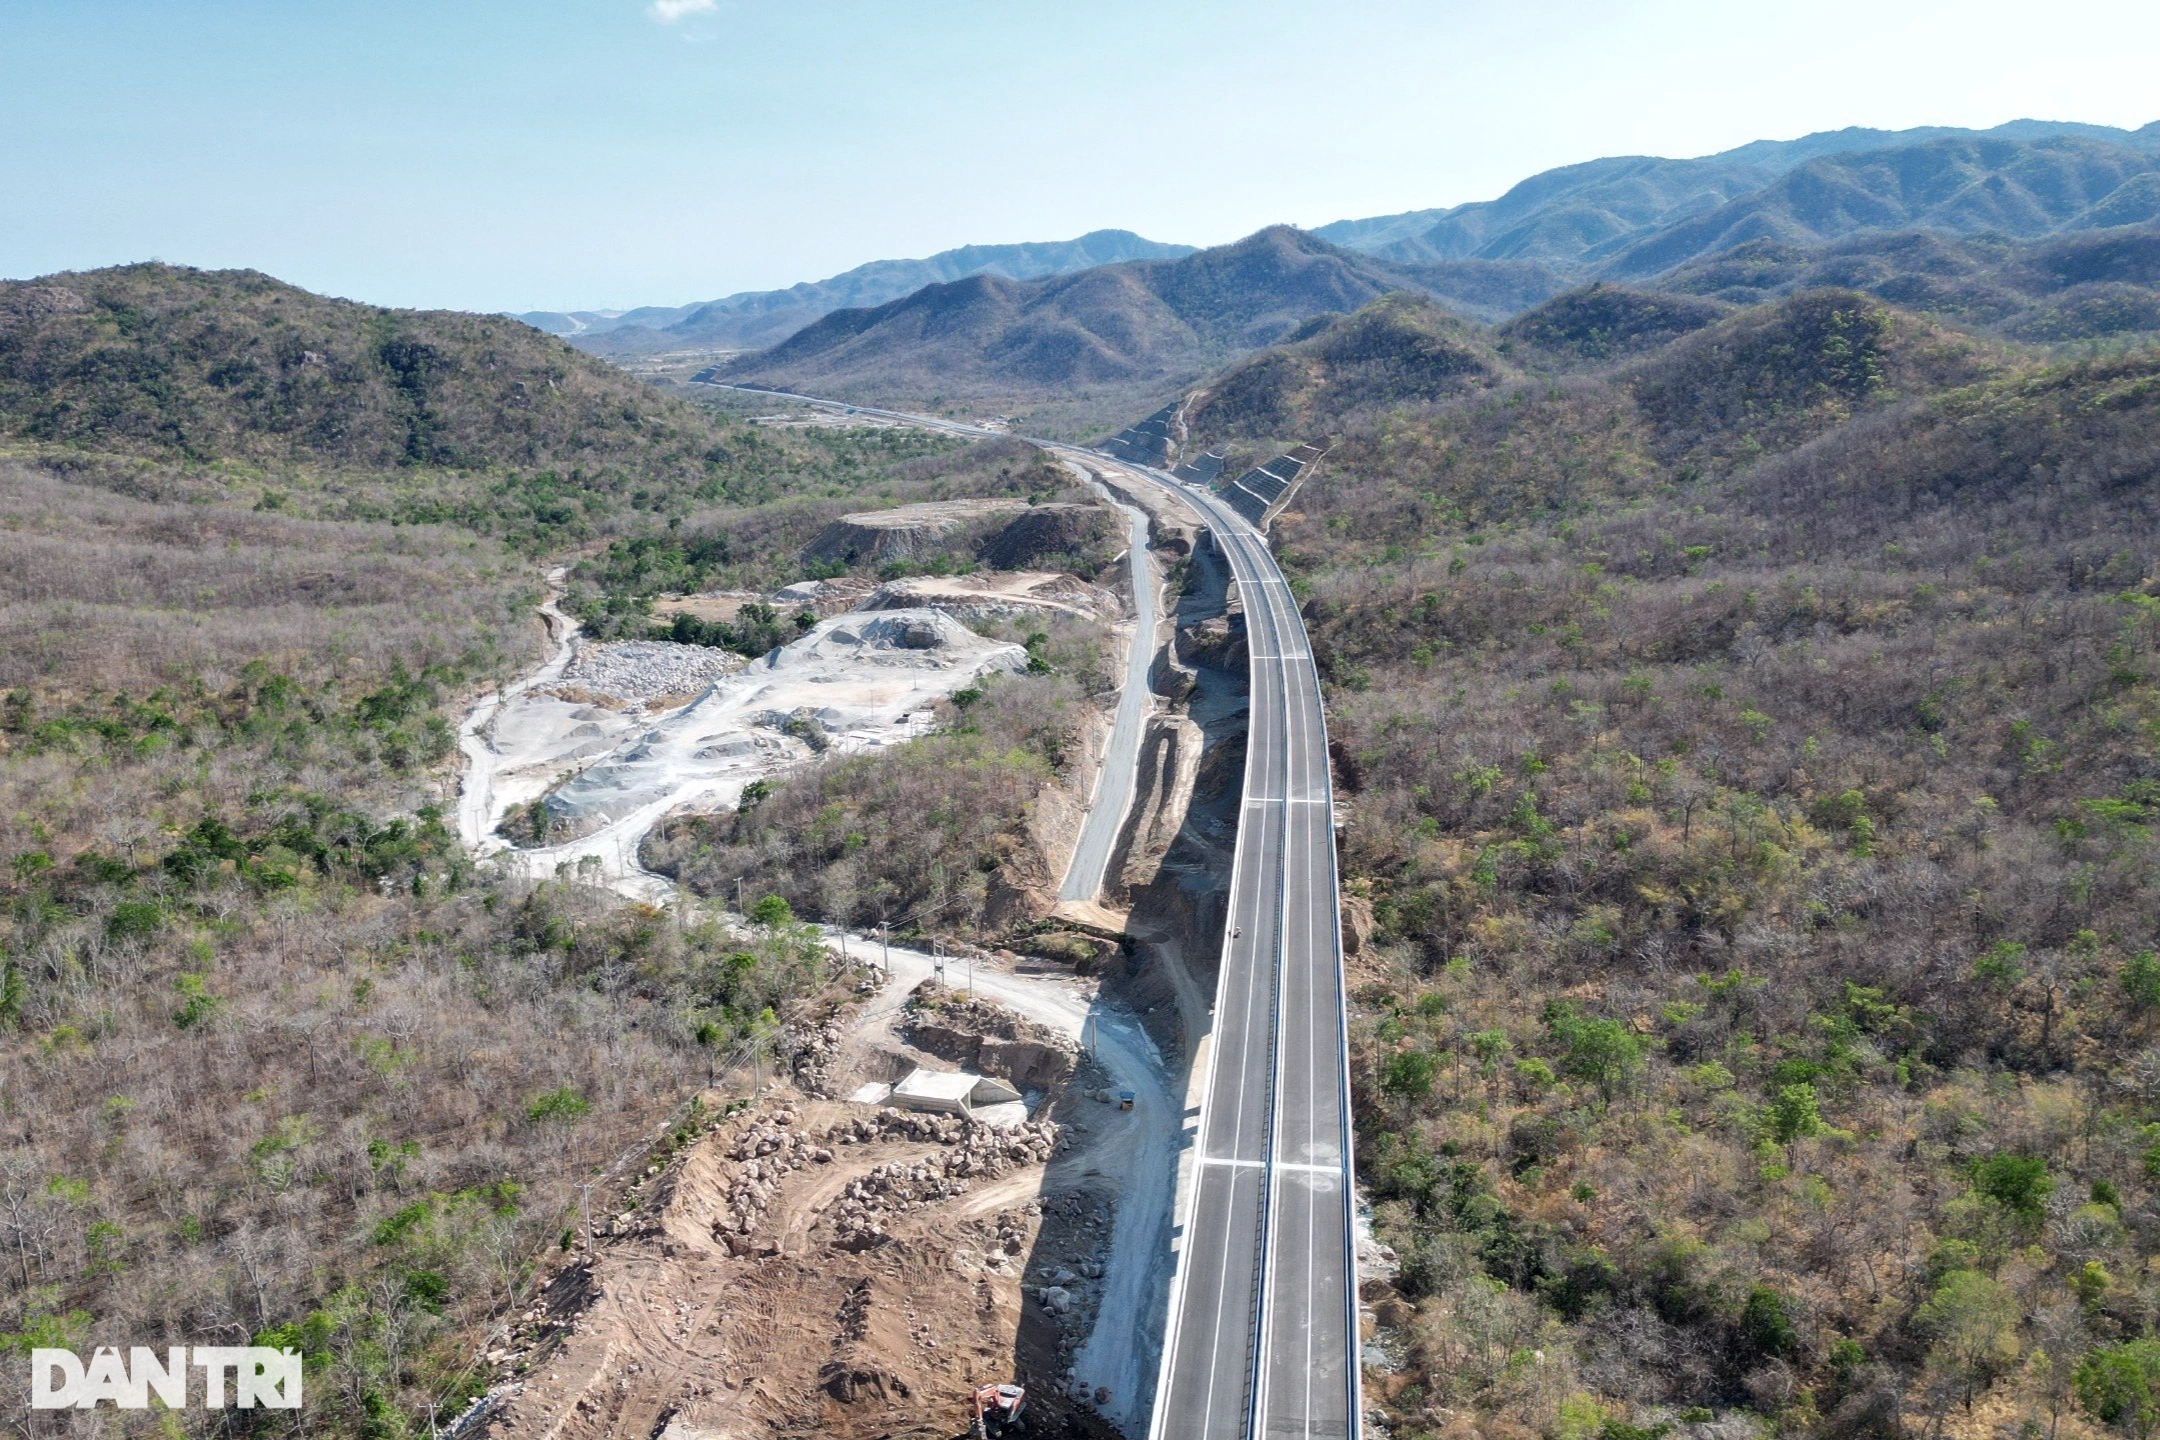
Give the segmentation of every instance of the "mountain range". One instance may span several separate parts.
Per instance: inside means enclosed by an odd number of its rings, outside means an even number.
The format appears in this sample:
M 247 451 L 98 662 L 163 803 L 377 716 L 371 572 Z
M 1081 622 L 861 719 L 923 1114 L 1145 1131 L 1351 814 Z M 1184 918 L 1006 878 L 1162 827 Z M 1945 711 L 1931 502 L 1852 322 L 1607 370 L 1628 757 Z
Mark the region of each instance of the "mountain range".
M 1702 256 L 1763 239 L 1786 245 L 1824 244 L 1858 233 L 1901 228 L 2030 238 L 2060 230 L 2144 223 L 2160 214 L 2160 121 L 2138 129 L 2021 119 L 1986 130 L 1928 127 L 1897 131 L 1849 128 L 1783 141 L 1759 141 L 1701 158 L 1611 157 L 1541 172 L 1493 200 L 1326 224 L 1311 232 L 1332 245 L 1399 266 L 1419 266 L 1419 285 L 1469 317 L 1497 323 L 1590 276 L 1642 279 Z M 1151 241 L 1125 230 L 1100 230 L 1066 241 L 964 246 L 920 259 L 874 261 L 824 280 L 678 306 L 613 311 L 529 312 L 514 316 L 594 354 L 622 357 L 688 350 L 753 350 L 777 345 L 836 310 L 876 308 L 931 286 L 982 276 L 1019 281 L 1051 279 L 1099 266 L 1189 256 L 1194 247 Z
M 1174 258 L 1192 253 L 1194 246 L 1158 243 L 1124 230 L 1105 229 L 1065 241 L 963 246 L 920 259 L 874 261 L 826 279 L 777 290 L 746 292 L 678 307 L 643 307 L 623 312 L 528 312 L 514 317 L 596 354 L 625 355 L 684 349 L 751 349 L 776 344 L 826 314 L 843 308 L 875 306 L 932 285 L 982 275 L 1025 281 L 1123 261 Z
M 1127 262 L 1031 283 L 984 275 L 928 287 L 879 307 L 831 313 L 776 347 L 721 364 L 713 374 L 788 385 L 940 387 L 995 390 L 1000 386 L 1046 387 L 1160 379 L 1273 342 L 1312 314 L 1350 312 L 1391 291 L 1417 286 L 1406 268 L 1342 250 L 1289 227 L 1273 227 L 1230 246 L 1202 251 L 1178 260 Z
M 1314 318 L 1351 312 L 1390 291 L 1414 291 L 1469 319 L 1497 325 L 1581 284 L 1614 283 L 1744 305 L 1824 284 L 1850 287 L 1960 326 L 2024 340 L 2063 341 L 2160 329 L 2160 123 L 2135 131 L 2024 122 L 1989 132 L 1836 132 L 1792 142 L 1767 142 L 1694 162 L 1625 157 L 1545 173 L 1485 204 L 1324 226 L 1310 233 L 1276 226 L 1236 243 L 1171 259 L 1120 262 L 1029 282 L 985 275 L 928 286 L 878 306 L 832 311 L 772 348 L 723 361 L 709 376 L 851 395 L 1027 398 L 1070 386 L 1161 384 L 1280 340 Z
M 2134 131 L 2105 126 L 2020 120 L 1980 132 L 1935 126 L 1895 132 L 1851 127 L 1786 141 L 1761 141 L 1693 160 L 1623 155 L 1562 167 L 1526 179 L 1495 200 L 1322 225 L 1313 232 L 1333 243 L 1398 261 L 1513 260 L 1592 269 L 1690 223 L 1705 246 L 1751 213 L 1777 214 L 1791 240 L 1802 230 L 1824 240 L 1861 228 L 1939 222 L 1947 229 L 1984 228 L 1991 221 L 2026 226 L 2047 215 L 2057 225 L 2073 218 L 2051 181 L 2040 176 L 2091 145 L 2102 169 L 2123 173 L 2124 159 L 2103 153 L 2118 149 L 2149 160 L 2160 153 L 2160 121 Z M 2013 147 L 2032 145 L 2044 158 L 2005 173 L 1990 194 L 1993 214 L 1948 182 L 1953 175 L 1984 182 Z M 1634 270 L 1673 247 L 1670 241 L 1629 263 Z M 1914 150 L 1922 155 L 1893 165 L 1888 156 Z M 2020 207 L 2001 202 L 2014 184 Z M 2149 211 L 2099 223 L 2130 223 Z M 2053 225 L 2009 230 L 2032 235 Z

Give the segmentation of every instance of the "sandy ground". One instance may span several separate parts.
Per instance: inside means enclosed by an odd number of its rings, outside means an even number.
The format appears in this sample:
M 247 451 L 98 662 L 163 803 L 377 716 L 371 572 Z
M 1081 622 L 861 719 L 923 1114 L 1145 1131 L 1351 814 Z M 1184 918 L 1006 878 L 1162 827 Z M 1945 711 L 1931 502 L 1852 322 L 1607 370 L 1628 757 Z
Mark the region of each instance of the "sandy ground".
M 540 697 L 527 698 L 531 691 L 558 681 L 574 657 L 578 624 L 558 607 L 565 570 L 559 566 L 547 574 L 551 595 L 539 608 L 555 648 L 539 668 L 476 703 L 459 729 L 459 746 L 466 762 L 456 811 L 460 838 L 471 853 L 485 856 L 508 846 L 491 832 L 510 806 L 533 798 L 574 762 L 567 755 L 598 736 L 576 736 L 579 721 L 570 710 L 547 716 Z M 524 734 L 527 712 L 534 713 L 541 735 Z M 500 746 L 492 736 L 507 718 L 510 733 Z
M 509 1440 L 765 1440 L 769 1437 L 953 1437 L 963 1432 L 972 1387 L 1025 1373 L 1054 1354 L 1056 1324 L 1024 1287 L 1023 1265 L 1041 1268 L 1085 1251 L 1084 1234 L 1059 1233 L 1041 1193 L 1056 1127 L 999 1138 L 955 1120 L 893 1117 L 779 1090 L 722 1122 L 671 1163 L 650 1173 L 601 1229 L 597 1245 L 556 1274 L 494 1361 L 503 1378 L 483 1415 L 486 1433 Z M 853 1246 L 836 1223 L 852 1196 L 869 1191 L 886 1204 L 878 1243 Z M 1036 1389 L 1049 1434 L 1089 1434 L 1069 1399 Z M 906 1200 L 928 1181 L 932 1189 L 963 1189 L 955 1200 L 928 1204 Z
M 733 622 L 745 605 L 765 599 L 755 591 L 714 591 L 680 596 L 663 596 L 653 601 L 652 612 L 656 618 L 667 619 L 678 613 L 683 613 L 708 622 Z
M 1055 1374 L 1069 1356 L 1070 1387 L 1130 1435 L 1145 1428 L 1161 1341 L 1183 1095 L 1141 1018 L 1102 1000 L 1095 983 L 1051 967 L 977 961 L 974 991 L 1093 1050 L 1109 1089 L 1134 1092 L 1132 1112 L 1087 1097 L 1067 1139 L 1070 1161 L 1013 1169 L 926 1207 L 896 1238 L 916 1242 L 856 1258 L 834 1250 L 827 1212 L 847 1187 L 894 1156 L 881 1144 L 786 1184 L 761 1223 L 757 1257 L 717 1244 L 701 1216 L 714 1206 L 712 1185 L 670 1191 L 654 1225 L 626 1217 L 623 1241 L 593 1266 L 558 1274 L 537 1326 L 551 1334 L 549 1368 L 514 1382 L 515 1400 L 488 1422 L 497 1434 L 699 1440 L 789 1434 L 920 1434 L 908 1385 L 959 1386 L 1004 1377 L 1018 1356 L 1038 1374 Z M 801 731 L 814 724 L 836 750 L 900 742 L 919 732 L 924 708 L 990 669 L 1024 666 L 1021 649 L 984 640 L 934 609 L 844 613 L 665 714 L 593 703 L 561 683 L 576 651 L 576 625 L 550 600 L 542 609 L 556 648 L 539 670 L 476 705 L 459 732 L 468 770 L 457 808 L 461 837 L 472 850 L 539 877 L 568 866 L 649 904 L 672 897 L 672 885 L 638 866 L 638 844 L 664 814 L 687 805 L 734 804 L 745 784 L 810 758 Z M 1063 1317 L 1088 1327 L 1075 1346 L 996 1257 L 1022 1252 L 1091 1258 L 1090 1313 Z M 910 989 L 936 972 L 930 955 L 892 949 L 890 981 L 851 1023 L 856 1036 L 888 1034 Z M 505 812 L 547 794 L 550 811 L 588 832 L 559 845 L 517 851 L 494 832 Z M 801 1342 L 786 1373 L 766 1354 L 786 1335 Z M 999 577 L 998 595 L 1034 593 L 1036 577 Z M 883 957 L 874 940 L 854 936 L 844 943 L 858 958 Z M 946 982 L 968 988 L 967 962 L 947 959 Z M 821 1344 L 834 1352 L 821 1369 L 796 1363 Z
M 867 611 L 927 606 L 973 612 L 1018 614 L 1030 611 L 1059 611 L 1090 619 L 1119 614 L 1123 604 L 1112 594 L 1064 573 L 1018 572 L 983 572 L 969 575 L 913 577 L 884 584 L 858 606 Z

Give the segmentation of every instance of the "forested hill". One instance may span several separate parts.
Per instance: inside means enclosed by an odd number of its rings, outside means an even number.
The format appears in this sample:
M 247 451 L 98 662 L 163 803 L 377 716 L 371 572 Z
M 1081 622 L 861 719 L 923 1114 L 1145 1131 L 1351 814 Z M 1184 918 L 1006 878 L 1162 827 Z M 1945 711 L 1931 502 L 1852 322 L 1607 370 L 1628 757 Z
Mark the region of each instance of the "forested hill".
M 190 461 L 233 460 L 261 466 L 373 471 L 414 468 L 577 470 L 588 485 L 614 479 L 680 480 L 706 473 L 720 430 L 699 411 L 514 320 L 452 312 L 392 310 L 321 297 L 253 271 L 202 271 L 157 263 L 0 283 L 0 438 Z
M 2015 122 L 1992 130 L 1836 131 L 1785 142 L 1759 142 L 1695 160 L 1621 155 L 1565 166 L 1527 178 L 1494 200 L 1323 225 L 1315 232 L 1333 243 L 1402 263 L 1431 261 L 1539 263 L 1570 274 L 1621 273 L 1639 276 L 1751 239 L 1815 244 L 1861 232 L 1914 227 L 1949 233 L 1993 233 L 2030 238 L 2057 230 L 2138 223 L 2156 215 L 2152 176 L 2160 167 L 2160 121 L 2135 131 L 2085 125 Z
M 1063 242 L 963 246 L 921 259 L 874 261 L 821 281 L 801 283 L 782 290 L 738 293 L 715 300 L 667 309 L 645 308 L 614 316 L 533 312 L 516 317 L 597 354 L 614 356 L 670 350 L 756 348 L 776 344 L 834 309 L 877 306 L 928 286 L 984 274 L 1023 281 L 1135 259 L 1168 259 L 1191 253 L 1194 247 L 1151 241 L 1127 231 L 1103 229 Z
M 2160 865 L 2160 348 L 2066 362 L 1962 334 L 1855 290 L 1815 289 L 1744 308 L 1605 285 L 1571 293 L 1487 333 L 1399 295 L 1244 362 L 1208 385 L 1190 413 L 1196 441 L 1259 457 L 1285 441 L 1332 436 L 1335 448 L 1274 529 L 1323 670 L 1344 816 L 1361 1165 L 1381 1235 L 1403 1260 L 1377 1341 L 1400 1367 L 1367 1373 L 1392 1434 L 2099 1436 L 2131 1415 L 2122 1387 L 2160 1377 L 2149 1335 L 2160 1232 Z
M 1322 314 L 1349 312 L 1385 291 L 1426 295 L 1463 318 L 1501 324 L 1571 288 L 1596 279 L 1744 304 L 1821 285 L 1850 287 L 1971 331 L 2048 343 L 2160 332 L 2160 126 L 2137 131 L 2018 125 L 1987 133 L 1842 133 L 1693 160 L 1618 157 L 1536 175 L 1494 202 L 1330 225 L 1311 233 L 1280 227 L 1176 260 L 1106 265 L 1027 284 L 985 276 L 926 288 L 878 307 L 837 310 L 773 348 L 724 363 L 723 374 L 808 389 L 924 404 L 934 397 L 1037 403 L 1081 385 L 1155 394 Z

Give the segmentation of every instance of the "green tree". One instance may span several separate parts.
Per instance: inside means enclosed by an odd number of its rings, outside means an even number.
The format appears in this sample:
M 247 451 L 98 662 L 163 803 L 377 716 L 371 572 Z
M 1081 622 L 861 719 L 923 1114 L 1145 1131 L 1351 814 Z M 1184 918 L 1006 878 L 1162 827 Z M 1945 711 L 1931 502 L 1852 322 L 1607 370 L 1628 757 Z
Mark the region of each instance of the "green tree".
M 2055 1188 L 2043 1158 L 2000 1152 L 1977 1160 L 1972 1167 L 1972 1180 L 1975 1191 L 1996 1201 L 2027 1227 L 2036 1225 L 2044 1218 L 2046 1203 Z
M 537 1097 L 527 1109 L 528 1118 L 536 1123 L 550 1121 L 570 1123 L 587 1114 L 591 1108 L 590 1102 L 574 1087 L 565 1085 Z
M 778 895 L 767 895 L 753 903 L 748 916 L 757 924 L 772 928 L 793 922 L 794 915 L 791 907 L 785 898 Z
M 2146 1338 L 2093 1350 L 2074 1373 L 2073 1387 L 2080 1403 L 2098 1418 L 2136 1440 L 2147 1440 L 2160 1420 L 2160 1340 Z
M 1998 943 L 1974 962 L 1974 977 L 1996 988 L 2006 990 L 2014 988 L 2024 979 L 2025 971 L 2022 963 L 2028 948 L 2020 942 L 2005 941 Z
M 1791 1152 L 1799 1140 L 1821 1134 L 1826 1127 L 1820 1116 L 1817 1092 L 1810 1082 L 1782 1086 L 1766 1115 L 1766 1133 L 1773 1142 Z
M 1561 1048 L 1560 1069 L 1564 1073 L 1595 1085 L 1607 1106 L 1639 1076 L 1644 1066 L 1644 1042 L 1619 1020 L 1583 1017 L 1563 1002 L 1548 1008 L 1546 1022 L 1551 1036 Z
M 1758 1284 L 1750 1290 L 1741 1318 L 1741 1330 L 1751 1345 L 1765 1355 L 1776 1356 L 1790 1349 L 1797 1343 L 1798 1336 L 1788 1317 L 1783 1298 L 1776 1290 L 1766 1285 Z
M 1392 1055 L 1383 1069 L 1381 1084 L 1384 1092 L 1399 1099 L 1410 1100 L 1421 1098 L 1430 1093 L 1436 1069 L 1434 1059 L 1423 1050 L 1405 1049 Z
M 2019 1309 L 2015 1297 L 1994 1279 L 1976 1270 L 1964 1269 L 1945 1274 L 1928 1300 L 1915 1311 L 1914 1326 L 1933 1341 L 1932 1357 L 1962 1380 L 1965 1404 L 1969 1407 L 1979 1386 L 1991 1380 L 1998 1366 L 2016 1356 Z
M 2137 953 L 2124 963 L 2120 972 L 2120 983 L 2133 1007 L 2141 1011 L 2160 1008 L 2160 956 L 2150 949 Z

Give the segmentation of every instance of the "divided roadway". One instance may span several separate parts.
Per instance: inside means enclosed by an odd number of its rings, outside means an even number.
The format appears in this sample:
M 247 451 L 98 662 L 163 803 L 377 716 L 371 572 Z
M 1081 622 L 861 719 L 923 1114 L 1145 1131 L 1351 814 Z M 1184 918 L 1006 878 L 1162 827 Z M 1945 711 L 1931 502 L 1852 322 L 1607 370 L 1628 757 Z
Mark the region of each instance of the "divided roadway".
M 1054 442 L 1034 441 L 1046 449 L 1122 469 L 1199 507 L 1232 570 L 1245 613 L 1251 687 L 1244 795 L 1190 1187 L 1183 1210 L 1164 1349 L 1154 1400 L 1151 1440 L 1332 1440 L 1360 1433 L 1360 1391 L 1347 1035 L 1330 771 L 1318 678 L 1300 614 L 1262 534 L 1215 495 L 1151 468 Z M 847 411 L 974 437 L 997 432 L 931 417 L 811 401 Z
M 1195 1158 L 1151 1431 L 1156 1440 L 1356 1436 L 1360 1401 L 1347 1043 L 1331 786 L 1317 674 L 1297 606 L 1262 536 L 1223 502 L 1155 471 L 1148 474 L 1202 508 L 1233 572 L 1245 613 L 1251 689 L 1244 796 Z

